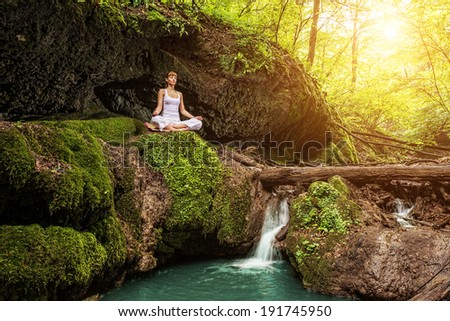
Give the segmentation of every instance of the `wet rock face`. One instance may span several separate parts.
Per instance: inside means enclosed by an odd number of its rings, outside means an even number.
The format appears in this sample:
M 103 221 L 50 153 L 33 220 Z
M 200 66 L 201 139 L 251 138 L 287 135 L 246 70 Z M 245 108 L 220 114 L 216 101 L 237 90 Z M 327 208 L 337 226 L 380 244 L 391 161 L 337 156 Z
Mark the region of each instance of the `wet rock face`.
M 222 61 L 227 58 L 232 58 L 245 48 L 238 47 L 236 38 L 228 29 L 203 24 L 201 29 L 195 28 L 179 14 L 167 8 L 159 8 L 167 16 L 160 19 L 149 20 L 137 11 L 123 11 L 118 15 L 118 10 L 106 5 L 100 6 L 64 0 L 58 0 L 42 6 L 37 0 L 27 2 L 7 1 L 0 7 L 5 17 L 2 21 L 7 43 L 1 54 L 3 65 L 1 77 L 2 91 L 1 113 L 6 113 L 10 116 L 43 115 L 76 112 L 88 113 L 91 107 L 99 104 L 110 111 L 148 121 L 156 104 L 156 94 L 158 89 L 164 86 L 165 75 L 170 70 L 176 70 L 179 76 L 177 88 L 183 92 L 186 106 L 191 113 L 205 116 L 203 134 L 208 139 L 226 141 L 238 139 L 259 139 L 267 133 L 272 132 L 272 139 L 279 141 L 291 141 L 296 150 L 300 150 L 303 144 L 308 141 L 322 142 L 329 123 L 329 117 L 324 100 L 314 80 L 282 50 L 271 45 L 273 62 L 270 70 L 260 69 L 243 73 L 235 65 L 233 70 L 225 71 Z M 167 28 L 168 19 L 177 19 L 183 23 L 178 27 Z M 133 20 L 138 26 L 133 27 Z
M 140 42 L 127 35 L 127 29 L 109 6 L 93 6 L 89 2 L 79 3 L 74 1 L 58 0 L 44 5 L 38 1 L 19 2 L 15 1 L 7 1 L 2 4 L 3 24 L 2 29 L 6 31 L 6 50 L 2 52 L 2 60 L 5 66 L 2 70 L 2 81 L 4 98 L 0 107 L 0 111 L 7 112 L 11 115 L 46 115 L 79 111 L 85 111 L 94 96 L 94 88 L 113 81 L 125 81 L 139 77 L 146 71 L 150 71 L 149 60 L 149 45 L 140 46 Z M 153 38 L 154 34 L 148 29 L 147 43 Z M 146 29 L 152 28 L 151 23 Z

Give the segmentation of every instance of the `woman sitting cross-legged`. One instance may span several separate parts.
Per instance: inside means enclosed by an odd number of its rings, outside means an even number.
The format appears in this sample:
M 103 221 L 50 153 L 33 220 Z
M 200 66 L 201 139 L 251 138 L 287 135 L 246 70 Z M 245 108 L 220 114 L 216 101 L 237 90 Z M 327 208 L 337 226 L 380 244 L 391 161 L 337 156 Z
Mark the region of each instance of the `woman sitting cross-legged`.
M 199 130 L 202 126 L 203 116 L 192 116 L 185 108 L 183 100 L 183 96 L 181 92 L 175 90 L 175 86 L 177 81 L 177 74 L 172 71 L 167 74 L 166 81 L 167 85 L 165 89 L 160 89 L 158 93 L 158 103 L 150 123 L 144 123 L 149 130 L 158 131 L 172 131 L 195 130 Z M 190 119 L 181 122 L 180 114 Z

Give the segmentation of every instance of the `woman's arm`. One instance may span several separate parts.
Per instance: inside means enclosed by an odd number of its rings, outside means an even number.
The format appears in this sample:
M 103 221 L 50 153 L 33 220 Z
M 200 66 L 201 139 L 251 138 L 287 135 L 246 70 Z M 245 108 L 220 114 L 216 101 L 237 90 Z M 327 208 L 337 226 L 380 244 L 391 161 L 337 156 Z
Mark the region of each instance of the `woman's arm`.
M 160 89 L 158 92 L 158 101 L 156 109 L 153 112 L 153 116 L 156 116 L 160 114 L 162 110 L 163 106 L 164 90 L 165 89 Z
M 202 116 L 194 116 L 188 112 L 185 108 L 184 103 L 183 96 L 181 92 L 179 92 L 180 98 L 180 113 L 186 117 L 190 119 L 192 118 L 196 118 L 200 120 L 204 119 L 203 118 Z

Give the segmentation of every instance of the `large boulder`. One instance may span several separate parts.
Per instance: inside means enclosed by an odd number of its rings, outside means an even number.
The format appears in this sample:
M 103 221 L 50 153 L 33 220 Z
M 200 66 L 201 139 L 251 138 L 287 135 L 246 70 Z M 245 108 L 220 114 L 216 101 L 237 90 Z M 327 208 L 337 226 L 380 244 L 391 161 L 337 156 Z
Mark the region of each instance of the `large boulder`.
M 286 147 L 298 151 L 312 146 L 320 149 L 325 139 L 325 132 L 330 126 L 329 112 L 315 80 L 283 50 L 263 37 L 241 32 L 239 36 L 231 27 L 213 23 L 199 15 L 198 21 L 189 18 L 183 11 L 161 6 L 150 9 L 140 8 L 121 9 L 110 4 L 94 5 L 90 2 L 56 0 L 44 5 L 35 0 L 25 2 L 7 0 L 0 7 L 5 19 L 1 19 L 5 46 L 0 55 L 2 61 L 0 113 L 7 113 L 9 117 L 76 112 L 89 113 L 101 106 L 113 112 L 145 120 L 151 118 L 151 111 L 156 105 L 156 91 L 163 86 L 166 73 L 171 69 L 179 73 L 178 89 L 184 93 L 185 102 L 191 113 L 205 116 L 203 136 L 208 139 L 227 142 L 239 139 L 251 140 L 259 144 L 266 134 L 264 148 L 270 149 L 272 156 L 284 155 L 278 148 L 282 141 L 288 141 Z
M 449 299 L 450 291 L 450 277 L 448 263 L 450 247 L 450 235 L 446 232 L 421 226 L 406 228 L 399 225 L 393 215 L 389 215 L 375 204 L 385 201 L 389 204 L 392 195 L 378 187 L 368 186 L 357 189 L 338 177 L 334 177 L 327 182 L 316 182 L 310 185 L 307 192 L 294 199 L 291 208 L 291 221 L 286 240 L 286 251 L 294 267 L 298 272 L 307 288 L 331 295 L 350 297 L 367 300 L 442 300 Z

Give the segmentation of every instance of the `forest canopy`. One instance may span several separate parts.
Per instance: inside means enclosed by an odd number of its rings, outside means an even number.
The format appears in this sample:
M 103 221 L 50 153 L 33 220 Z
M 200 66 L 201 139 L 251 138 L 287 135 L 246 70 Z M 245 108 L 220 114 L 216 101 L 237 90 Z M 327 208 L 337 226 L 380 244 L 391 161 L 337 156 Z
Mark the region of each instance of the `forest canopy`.
M 435 144 L 439 135 L 448 141 L 450 130 L 450 0 L 444 0 L 270 0 L 213 0 L 157 1 L 143 0 L 127 1 L 109 0 L 123 5 L 150 6 L 159 3 L 176 6 L 191 13 L 209 16 L 256 35 L 264 35 L 287 50 L 318 79 L 329 104 L 336 113 L 340 123 L 352 130 L 392 136 L 416 144 Z

